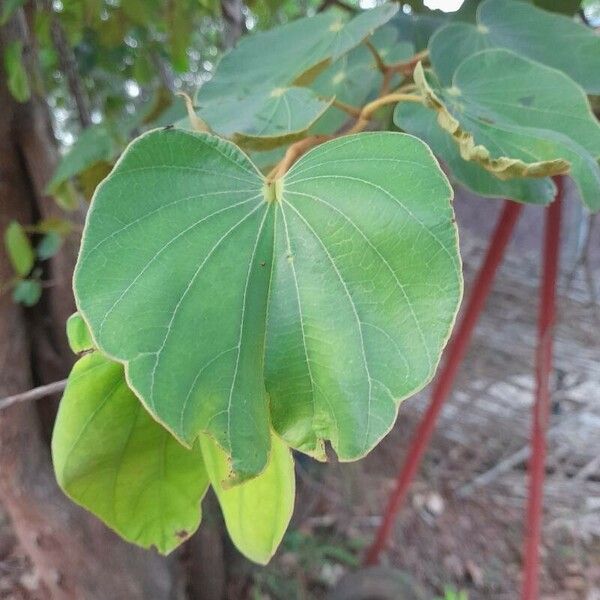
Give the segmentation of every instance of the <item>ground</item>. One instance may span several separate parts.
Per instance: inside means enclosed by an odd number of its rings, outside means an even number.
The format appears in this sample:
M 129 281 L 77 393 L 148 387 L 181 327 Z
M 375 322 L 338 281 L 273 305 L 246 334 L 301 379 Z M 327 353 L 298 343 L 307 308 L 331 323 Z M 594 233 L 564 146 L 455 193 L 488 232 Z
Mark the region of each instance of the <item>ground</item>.
M 470 600 L 510 600 L 518 597 L 522 543 L 526 453 L 533 388 L 537 286 L 543 209 L 529 206 L 525 211 L 452 394 L 442 414 L 435 437 L 396 527 L 393 543 L 382 563 L 403 569 L 424 589 L 427 598 L 442 597 L 444 587 L 468 590 Z M 553 385 L 553 414 L 550 426 L 544 526 L 542 600 L 600 600 L 600 342 L 600 305 L 595 297 L 600 279 L 600 223 L 593 223 L 587 258 L 583 260 L 589 222 L 569 193 L 565 209 L 563 245 Z M 429 388 L 402 404 L 396 428 L 373 453 L 360 463 L 320 465 L 308 460 L 298 460 L 298 498 L 292 527 L 274 561 L 267 569 L 253 567 L 240 558 L 231 567 L 227 593 L 229 598 L 323 600 L 343 575 L 358 568 L 362 553 L 374 534 L 412 432 L 428 401 Z M 468 291 L 501 203 L 476 199 L 462 193 L 456 202 Z M 0 599 L 45 600 L 36 579 L 0 512 Z

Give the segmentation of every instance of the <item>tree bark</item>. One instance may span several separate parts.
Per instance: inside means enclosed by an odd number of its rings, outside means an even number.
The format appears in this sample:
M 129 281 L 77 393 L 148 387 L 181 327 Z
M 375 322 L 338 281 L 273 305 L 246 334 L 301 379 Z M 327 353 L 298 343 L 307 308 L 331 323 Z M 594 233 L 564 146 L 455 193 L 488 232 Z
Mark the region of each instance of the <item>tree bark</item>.
M 55 481 L 48 447 L 43 438 L 39 416 L 34 403 L 19 403 L 0 412 L 0 501 L 8 514 L 20 543 L 29 555 L 52 599 L 61 600 L 138 600 L 169 600 L 178 596 L 179 588 L 170 562 L 153 553 L 139 550 L 123 542 L 96 519 L 73 504 L 62 494 Z M 65 319 L 74 310 L 70 282 L 75 254 L 67 247 L 51 262 L 50 274 L 55 286 L 45 291 L 41 305 L 26 311 L 14 304 L 9 294 L 0 295 L 0 397 L 27 390 L 33 385 L 64 376 L 72 360 L 63 334 Z M 46 104 L 37 97 L 25 104 L 16 103 L 6 87 L 6 77 L 0 66 L 0 233 L 12 218 L 27 224 L 42 216 L 58 216 L 58 210 L 52 200 L 44 195 L 44 188 L 55 166 L 57 156 Z M 0 30 L 0 53 L 7 42 L 19 36 L 27 45 L 27 33 L 22 11 L 18 11 L 12 21 Z M 7 256 L 0 252 L 0 281 L 11 279 L 12 272 Z

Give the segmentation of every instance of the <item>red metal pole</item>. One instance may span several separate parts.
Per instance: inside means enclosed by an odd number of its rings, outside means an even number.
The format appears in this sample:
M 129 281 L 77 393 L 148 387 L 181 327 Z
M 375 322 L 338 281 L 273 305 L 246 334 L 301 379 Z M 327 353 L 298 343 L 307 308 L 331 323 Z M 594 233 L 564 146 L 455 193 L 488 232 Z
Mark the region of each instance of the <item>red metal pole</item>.
M 474 282 L 470 297 L 462 318 L 446 351 L 446 361 L 434 387 L 430 404 L 410 442 L 407 457 L 398 474 L 395 488 L 391 495 L 381 524 L 374 540 L 365 557 L 364 564 L 369 565 L 377 564 L 381 553 L 387 545 L 391 536 L 397 515 L 406 497 L 410 485 L 419 466 L 432 434 L 440 411 L 450 391 L 469 344 L 472 333 L 489 294 L 496 271 L 501 261 L 523 206 L 511 201 L 505 201 L 503 211 L 498 222 L 483 263 Z
M 560 242 L 560 231 L 563 188 L 563 178 L 558 176 L 555 180 L 557 187 L 557 194 L 555 200 L 547 210 L 545 231 L 542 280 L 540 287 L 540 301 L 538 321 L 538 345 L 536 357 L 536 395 L 532 415 L 531 448 L 529 467 L 529 489 L 527 507 L 524 554 L 522 600 L 537 600 L 539 584 L 539 553 L 541 534 L 546 452 L 546 434 L 550 410 L 550 397 L 549 382 L 552 366 L 553 332 L 555 321 L 555 304 Z

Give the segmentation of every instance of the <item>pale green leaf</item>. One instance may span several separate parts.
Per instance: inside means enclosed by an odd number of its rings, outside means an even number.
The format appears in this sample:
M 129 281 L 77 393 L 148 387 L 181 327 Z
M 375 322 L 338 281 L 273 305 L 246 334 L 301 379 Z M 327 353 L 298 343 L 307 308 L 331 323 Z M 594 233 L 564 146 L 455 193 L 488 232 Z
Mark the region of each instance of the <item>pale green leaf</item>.
M 389 24 L 397 29 L 399 33 L 399 39 L 412 44 L 416 51 L 420 51 L 426 48 L 430 38 L 437 29 L 443 26 L 447 23 L 447 18 L 438 14 L 406 14 L 400 11 L 394 18 L 390 20 Z
M 261 89 L 240 98 L 233 95 L 224 99 L 217 104 L 211 104 L 205 109 L 199 110 L 199 115 L 205 122 L 210 123 L 211 128 L 223 136 L 229 137 L 249 148 L 266 149 L 294 141 L 303 135 L 330 105 L 332 99 L 320 99 L 311 89 L 296 87 L 280 87 L 282 88 Z
M 258 88 L 275 88 L 289 85 L 303 74 L 322 63 L 336 59 L 356 46 L 375 29 L 389 20 L 399 10 L 396 5 L 390 3 L 383 6 L 360 14 L 347 24 L 340 13 L 332 11 L 321 13 L 313 17 L 305 17 L 275 28 L 243 37 L 238 46 L 223 57 L 213 78 L 200 88 L 197 98 L 200 105 L 238 93 L 247 93 Z
M 53 459 L 57 481 L 70 498 L 96 515 L 125 539 L 146 548 L 154 546 L 162 553 L 169 553 L 191 535 L 199 525 L 201 517 L 200 502 L 208 486 L 208 481 L 199 447 L 189 450 L 180 445 L 168 432 L 151 418 L 126 384 L 122 366 L 107 359 L 97 351 L 81 357 L 73 368 L 59 409 L 52 440 Z
M 400 400 L 422 387 L 432 376 L 454 319 L 462 284 L 449 185 L 427 147 L 414 137 L 396 133 L 373 133 L 350 136 L 321 145 L 301 158 L 280 181 L 269 185 L 239 148 L 214 136 L 171 130 L 149 132 L 130 145 L 111 175 L 99 186 L 89 214 L 75 276 L 76 301 L 101 350 L 125 364 L 129 382 L 154 416 L 189 446 L 203 430 L 211 435 L 231 458 L 234 477 L 240 481 L 262 472 L 268 459 L 271 425 L 292 447 L 323 457 L 322 440 L 330 440 L 342 461 L 360 458 L 392 427 Z
M 595 94 L 600 93 L 600 37 L 590 28 L 575 22 L 572 18 L 545 11 L 527 3 L 514 0 L 487 0 L 479 6 L 477 17 L 479 24 L 487 29 L 494 46 L 504 47 L 529 58 L 563 71 L 590 93 Z
M 430 40 L 429 49 L 431 64 L 442 86 L 452 86 L 452 79 L 456 70 L 464 60 L 477 52 L 493 47 L 490 36 L 483 32 L 481 28 L 467 23 L 453 22 L 437 30 Z
M 42 239 L 36 248 L 36 252 L 40 260 L 46 260 L 54 256 L 59 251 L 63 241 L 63 238 L 57 232 L 48 232 Z
M 95 345 L 93 341 L 87 325 L 79 313 L 74 313 L 68 318 L 66 325 L 66 330 L 68 342 L 71 349 L 76 354 L 87 351 L 95 347 Z
M 455 72 L 451 87 L 441 88 L 433 79 L 430 87 L 420 67 L 415 72 L 415 79 L 419 84 L 429 107 L 436 111 L 438 124 L 451 135 L 464 159 L 475 161 L 501 179 L 525 176 L 537 177 L 565 172 L 570 168 L 570 172 L 579 189 L 583 201 L 590 210 L 600 209 L 600 168 L 596 160 L 600 153 L 600 126 L 592 113 L 583 90 L 563 73 L 521 57 L 502 49 L 490 49 L 475 54 L 466 59 Z M 410 131 L 413 111 L 400 104 L 395 112 L 397 125 Z
M 8 44 L 4 49 L 4 67 L 7 78 L 7 86 L 12 95 L 17 101 L 22 103 L 28 101 L 31 95 L 28 76 L 23 61 L 23 44 L 21 40 L 17 40 Z
M 584 88 L 590 94 L 600 94 L 600 37 L 590 28 L 576 22 L 571 18 L 542 10 L 526 2 L 515 0 L 485 0 L 477 10 L 477 25 L 453 23 L 439 30 L 431 39 L 429 45 L 432 63 L 443 84 L 447 86 L 454 72 L 465 58 L 478 51 L 488 48 L 503 48 L 511 50 L 522 56 L 563 71 Z
M 289 136 L 302 134 L 326 109 L 330 102 L 319 101 L 309 90 L 302 90 L 293 84 L 306 85 L 326 66 L 358 45 L 376 29 L 387 22 L 398 10 L 397 5 L 389 3 L 374 9 L 362 12 L 347 23 L 340 13 L 331 11 L 300 19 L 273 29 L 244 37 L 237 47 L 223 57 L 213 78 L 201 87 L 196 98 L 200 116 L 215 131 L 223 135 L 239 134 L 233 136 L 236 141 L 246 141 L 243 136 L 267 136 L 272 138 L 270 144 L 261 144 L 262 148 L 276 143 L 273 138 L 281 138 L 278 143 L 289 141 Z
M 218 499 L 230 538 L 239 551 L 252 561 L 262 564 L 267 564 L 279 546 L 291 518 L 294 506 L 295 488 L 294 462 L 289 448 L 281 439 L 273 434 L 269 461 L 264 471 L 255 478 L 235 486 L 228 485 L 228 480 L 230 467 L 227 455 L 207 436 L 199 437 L 204 460 L 209 477 Z
M 42 288 L 40 282 L 36 279 L 24 279 L 17 282 L 13 290 L 12 297 L 15 302 L 30 307 L 36 305 L 40 298 L 42 293 Z
M 437 157 L 445 163 L 449 169 L 451 178 L 475 193 L 485 197 L 506 198 L 522 202 L 536 204 L 548 204 L 554 199 L 556 188 L 550 178 L 517 178 L 506 180 L 499 179 L 475 163 L 464 160 L 461 156 L 457 145 L 452 137 L 437 124 L 435 112 L 421 105 L 414 103 L 405 103 L 398 106 L 395 113 L 395 122 L 406 131 L 426 141 Z
M 30 241 L 22 226 L 17 221 L 12 221 L 6 228 L 4 234 L 4 242 L 7 253 L 12 266 L 16 274 L 20 276 L 25 276 L 29 274 L 34 264 L 35 258 L 35 254 Z

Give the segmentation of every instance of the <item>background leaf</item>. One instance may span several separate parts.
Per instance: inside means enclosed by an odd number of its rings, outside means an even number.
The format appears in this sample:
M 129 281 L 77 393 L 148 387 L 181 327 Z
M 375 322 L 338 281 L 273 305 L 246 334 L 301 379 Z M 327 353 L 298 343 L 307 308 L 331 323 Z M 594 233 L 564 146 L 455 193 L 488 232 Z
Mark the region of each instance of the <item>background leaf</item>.
M 24 279 L 17 282 L 13 290 L 12 297 L 15 302 L 30 307 L 36 305 L 40 298 L 42 293 L 42 288 L 40 282 L 36 279 Z
M 31 94 L 28 76 L 23 61 L 23 44 L 21 40 L 16 40 L 7 45 L 4 49 L 4 65 L 7 78 L 7 83 L 9 90 L 15 99 L 19 102 L 25 102 L 29 100 Z
M 17 221 L 12 221 L 7 227 L 4 234 L 4 243 L 12 266 L 16 273 L 21 276 L 27 276 L 33 267 L 35 259 L 35 254 L 29 239 L 22 226 Z

